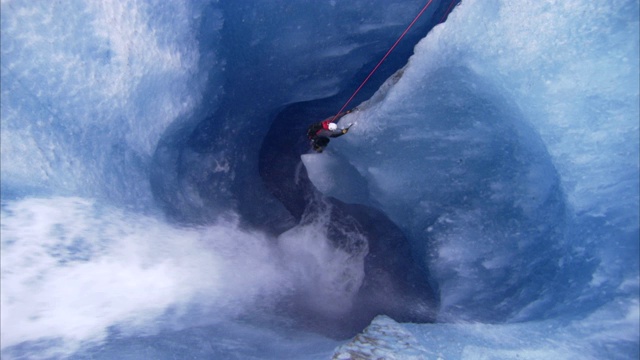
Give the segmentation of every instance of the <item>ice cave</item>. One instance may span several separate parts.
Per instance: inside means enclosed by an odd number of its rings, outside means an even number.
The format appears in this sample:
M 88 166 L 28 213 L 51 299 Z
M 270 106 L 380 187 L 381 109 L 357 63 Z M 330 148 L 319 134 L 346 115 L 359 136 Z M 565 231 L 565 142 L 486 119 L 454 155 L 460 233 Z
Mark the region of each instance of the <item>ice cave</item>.
M 639 0 L 194 0 L 47 1 L 1 0 L 1 283 L 1 351 L 2 359 L 637 359 L 640 355 L 639 187 L 640 17 Z M 310 149 L 306 128 L 346 107 L 352 110 L 337 123 L 351 128 L 319 154 Z

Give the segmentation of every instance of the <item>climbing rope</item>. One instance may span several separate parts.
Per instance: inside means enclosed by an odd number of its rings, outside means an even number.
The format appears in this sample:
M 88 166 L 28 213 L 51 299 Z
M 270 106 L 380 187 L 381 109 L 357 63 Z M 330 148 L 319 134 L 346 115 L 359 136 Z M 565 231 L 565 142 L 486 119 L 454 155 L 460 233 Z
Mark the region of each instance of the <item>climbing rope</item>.
M 442 23 L 448 15 L 454 6 L 457 0 L 452 0 L 449 5 L 447 9 L 444 13 L 442 17 L 441 18 L 438 23 Z
M 415 23 L 425 11 L 429 7 L 433 0 L 429 0 L 426 4 L 400 36 L 383 57 L 369 74 L 342 107 L 336 114 L 330 122 L 334 122 L 342 112 L 353 99 L 370 78 L 376 71 L 394 49 Z

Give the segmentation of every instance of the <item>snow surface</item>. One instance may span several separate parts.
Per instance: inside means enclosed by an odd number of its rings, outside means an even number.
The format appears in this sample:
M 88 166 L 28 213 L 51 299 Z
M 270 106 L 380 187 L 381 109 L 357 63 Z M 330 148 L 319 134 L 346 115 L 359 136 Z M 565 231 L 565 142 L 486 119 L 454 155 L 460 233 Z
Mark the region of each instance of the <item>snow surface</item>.
M 362 256 L 331 247 L 323 223 L 300 224 L 267 188 L 258 168 L 263 144 L 276 127 L 275 116 L 290 105 L 330 98 L 331 106 L 316 118 L 291 118 L 279 132 L 304 134 L 306 126 L 335 112 L 423 5 L 423 1 L 168 1 L 40 2 L 1 0 L 1 277 L 0 286 L 1 354 L 3 359 L 38 358 L 141 358 L 314 359 L 371 357 L 445 359 L 582 358 L 634 359 L 640 357 L 639 270 L 639 1 L 463 0 L 444 23 L 423 34 L 440 20 L 452 2 L 435 0 L 397 53 L 407 53 L 420 38 L 411 59 L 390 57 L 380 76 L 402 68 L 367 99 L 342 121 L 358 121 L 348 135 L 332 140 L 327 152 L 286 158 L 298 170 L 291 183 L 302 183 L 305 170 L 319 191 L 344 201 L 374 207 L 385 212 L 410 240 L 414 258 L 428 268 L 441 299 L 435 324 L 402 324 L 382 315 L 354 339 L 335 339 L 299 326 L 282 308 L 300 288 L 306 290 L 308 305 L 334 314 L 349 309 L 355 288 L 367 278 Z M 266 155 L 278 158 L 297 146 L 295 142 Z

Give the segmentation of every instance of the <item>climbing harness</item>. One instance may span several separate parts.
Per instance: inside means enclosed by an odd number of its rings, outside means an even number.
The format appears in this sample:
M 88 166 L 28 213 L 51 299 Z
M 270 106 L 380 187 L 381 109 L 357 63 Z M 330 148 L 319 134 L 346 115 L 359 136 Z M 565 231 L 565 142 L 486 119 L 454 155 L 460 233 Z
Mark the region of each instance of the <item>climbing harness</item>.
M 351 96 L 342 107 L 331 120 L 333 123 L 337 119 L 342 112 L 376 71 L 394 49 L 408 32 L 410 29 L 421 16 L 430 5 L 433 0 L 429 0 L 425 6 L 421 10 L 400 36 L 383 57 L 377 64 Z M 451 4 L 440 21 L 441 22 L 447 14 L 452 7 L 456 0 L 452 0 Z

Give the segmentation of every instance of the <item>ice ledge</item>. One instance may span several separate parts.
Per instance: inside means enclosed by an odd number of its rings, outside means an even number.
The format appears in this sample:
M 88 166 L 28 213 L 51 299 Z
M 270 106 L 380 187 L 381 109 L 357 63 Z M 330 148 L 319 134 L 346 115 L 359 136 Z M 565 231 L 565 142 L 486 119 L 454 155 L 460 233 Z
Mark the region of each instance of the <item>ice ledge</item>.
M 349 342 L 337 348 L 332 357 L 333 360 L 360 359 L 386 359 L 390 360 L 397 359 L 409 360 L 414 359 L 426 359 L 428 356 L 428 351 L 420 345 L 417 339 L 407 330 L 403 326 L 387 316 L 381 315 L 376 317 L 366 329 L 361 333 L 357 335 Z

